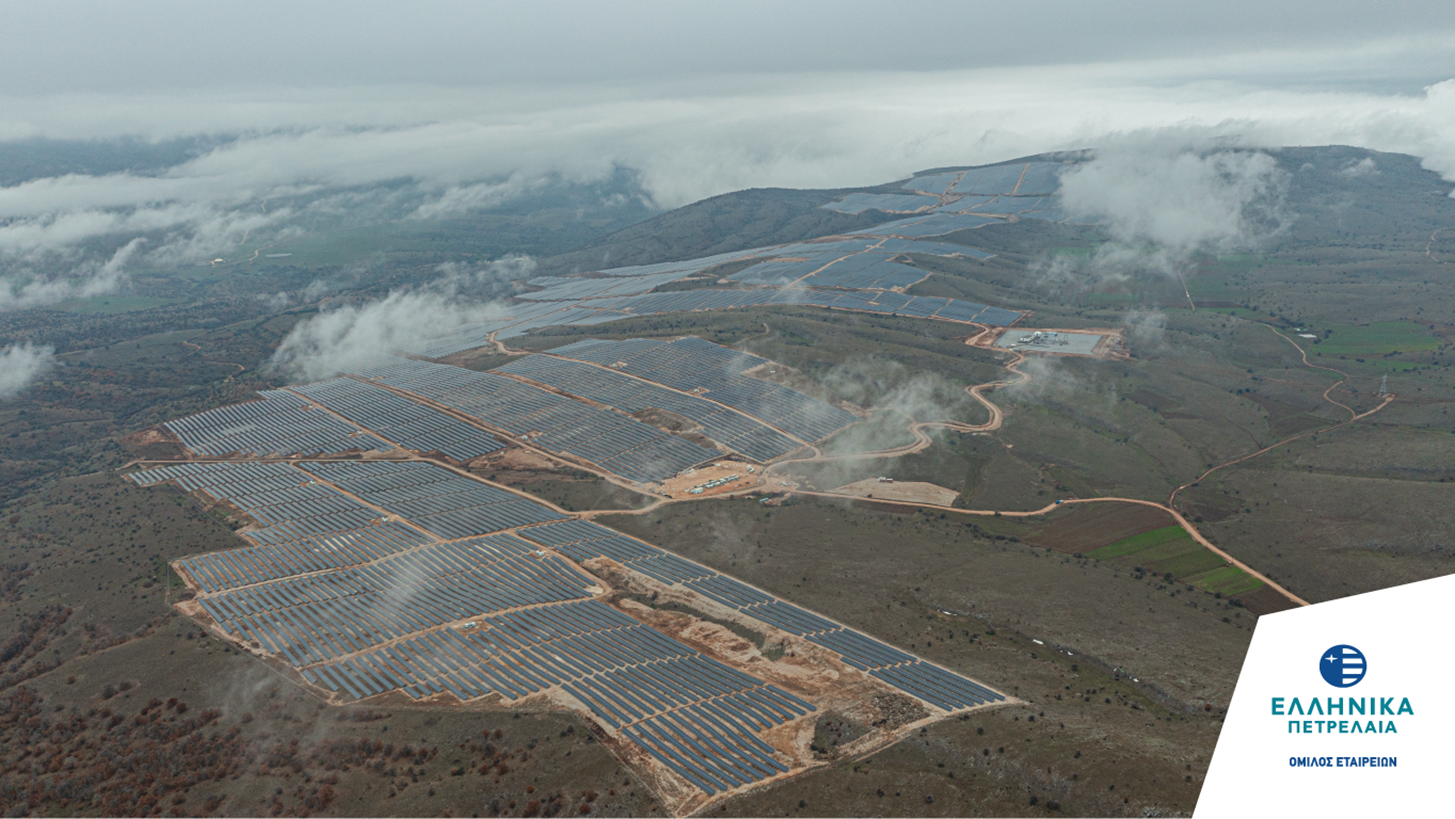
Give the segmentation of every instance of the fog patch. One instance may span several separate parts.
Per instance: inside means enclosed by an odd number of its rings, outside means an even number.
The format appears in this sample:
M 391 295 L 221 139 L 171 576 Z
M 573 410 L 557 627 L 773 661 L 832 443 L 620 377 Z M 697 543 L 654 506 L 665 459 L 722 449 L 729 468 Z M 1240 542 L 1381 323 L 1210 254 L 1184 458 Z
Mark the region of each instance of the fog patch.
M 38 346 L 27 342 L 0 350 L 0 400 L 6 400 L 15 398 L 34 381 L 55 366 L 54 348 L 50 346 Z
M 1347 178 L 1360 178 L 1374 176 L 1380 173 L 1374 160 L 1368 156 L 1358 161 L 1351 160 L 1342 167 L 1338 174 Z
M 1049 284 L 1116 282 L 1151 271 L 1180 276 L 1195 252 L 1223 253 L 1253 248 L 1286 231 L 1293 221 L 1284 206 L 1291 176 L 1267 153 L 1249 150 L 1169 151 L 1155 144 L 1131 150 L 1126 148 L 1099 151 L 1092 161 L 1075 166 L 1061 176 L 1061 190 L 1065 209 L 1075 219 L 1089 219 L 1103 224 L 1113 239 L 1085 258 L 1057 257 L 1033 265 L 1031 272 Z
M 1287 228 L 1289 221 L 1283 209 L 1290 177 L 1266 152 L 1238 150 L 1203 153 L 1188 151 L 1169 156 L 1151 152 L 1100 151 L 1094 160 L 1074 167 L 1061 176 L 1061 190 L 1066 211 L 1076 217 L 1090 217 L 1104 222 L 1115 239 L 1126 245 L 1148 244 L 1183 256 L 1199 250 L 1226 251 L 1249 248 Z
M 1160 350 L 1166 348 L 1166 334 L 1167 316 L 1161 311 L 1130 310 L 1123 318 L 1123 325 L 1126 329 L 1126 336 L 1134 350 L 1139 350 L 1144 352 Z
M 1017 368 L 1028 379 L 1002 387 L 1000 391 L 1009 400 L 1024 403 L 1053 403 L 1077 397 L 1082 401 L 1089 392 L 1089 384 L 1058 358 L 1043 356 L 1028 356 Z
M 126 265 L 133 255 L 146 241 L 137 237 L 114 252 L 105 263 L 90 262 L 79 265 L 63 276 L 49 277 L 28 269 L 15 277 L 0 278 L 0 312 L 40 307 L 76 298 L 85 298 L 114 292 L 127 280 Z
M 871 356 L 847 360 L 831 369 L 821 380 L 822 385 L 839 396 L 871 411 L 873 420 L 852 426 L 832 438 L 829 444 L 835 453 L 871 452 L 907 443 L 908 439 L 898 434 L 894 441 L 886 441 L 885 436 L 892 430 L 897 433 L 913 422 L 944 421 L 970 421 L 971 402 L 963 387 L 935 373 L 912 373 L 900 362 Z M 941 430 L 931 429 L 926 432 L 933 436 L 943 435 Z
M 268 365 L 271 370 L 293 381 L 313 381 L 376 364 L 387 356 L 406 347 L 458 332 L 474 324 L 509 315 L 507 305 L 484 296 L 501 282 L 511 282 L 534 271 L 535 262 L 527 257 L 510 257 L 479 268 L 449 263 L 440 266 L 438 278 L 419 288 L 397 288 L 382 299 L 332 308 L 295 326 L 275 352 Z

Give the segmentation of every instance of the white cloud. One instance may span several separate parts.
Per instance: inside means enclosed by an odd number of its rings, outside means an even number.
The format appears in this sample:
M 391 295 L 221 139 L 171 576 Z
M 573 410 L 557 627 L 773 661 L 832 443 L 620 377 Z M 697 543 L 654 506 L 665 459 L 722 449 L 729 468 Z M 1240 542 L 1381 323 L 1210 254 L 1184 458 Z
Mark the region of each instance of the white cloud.
M 0 266 L 75 264 L 81 244 L 103 237 L 116 244 L 147 234 L 146 263 L 179 264 L 228 255 L 244 237 L 274 239 L 324 216 L 361 224 L 401 218 L 431 219 L 500 203 L 548 179 L 592 183 L 623 167 L 636 169 L 655 203 L 669 208 L 745 187 L 837 187 L 876 184 L 928 167 L 995 162 L 1030 153 L 1085 148 L 1138 147 L 1167 157 L 1160 169 L 1197 184 L 1233 180 L 1213 191 L 1235 197 L 1273 179 L 1258 168 L 1258 154 L 1213 154 L 1213 148 L 1267 148 L 1290 144 L 1347 144 L 1420 155 L 1429 167 L 1455 179 L 1455 79 L 1413 93 L 1360 91 L 1339 78 L 1402 66 L 1412 54 L 1445 55 L 1451 44 L 1397 39 L 1322 51 L 1269 51 L 1195 58 L 950 70 L 748 74 L 552 85 L 283 86 L 242 90 L 234 85 L 161 94 L 11 95 L 0 99 L 0 138 L 238 135 L 217 148 L 161 172 L 55 176 L 0 188 Z M 1127 231 L 1166 239 L 1168 248 L 1225 241 L 1229 228 L 1225 198 L 1202 203 L 1164 190 L 1156 201 L 1172 210 L 1146 210 Z M 1155 173 L 1132 170 L 1131 182 L 1156 182 Z M 1126 188 L 1121 206 L 1134 205 L 1135 191 Z
M 527 257 L 509 257 L 477 269 L 449 263 L 440 268 L 441 277 L 417 290 L 394 290 L 383 299 L 331 309 L 296 325 L 274 353 L 269 367 L 297 381 L 314 381 L 374 364 L 403 348 L 459 331 L 469 325 L 508 315 L 506 306 L 477 296 L 492 285 L 529 276 L 535 263 Z
M 1101 151 L 1093 161 L 1078 166 L 1062 175 L 1062 193 L 1066 210 L 1075 216 L 1099 219 L 1119 241 L 1131 245 L 1147 243 L 1179 257 L 1203 248 L 1224 250 L 1251 246 L 1287 224 L 1281 209 L 1289 175 L 1266 153 L 1251 151 L 1219 151 L 1207 154 L 1188 152 L 1164 155 L 1144 150 Z
M 132 256 L 146 241 L 142 238 L 135 238 L 120 248 L 104 263 L 86 263 L 70 271 L 67 275 L 51 278 L 31 272 L 18 277 L 0 277 L 0 312 L 44 306 L 75 298 L 84 298 L 114 292 L 126 279 L 125 265 Z
M 1338 172 L 1343 176 L 1351 178 L 1358 178 L 1376 175 L 1380 173 L 1374 160 L 1368 156 L 1360 160 L 1351 160 Z
M 36 379 L 55 365 L 54 348 L 49 346 L 38 346 L 27 343 L 0 350 L 0 400 L 14 399 Z

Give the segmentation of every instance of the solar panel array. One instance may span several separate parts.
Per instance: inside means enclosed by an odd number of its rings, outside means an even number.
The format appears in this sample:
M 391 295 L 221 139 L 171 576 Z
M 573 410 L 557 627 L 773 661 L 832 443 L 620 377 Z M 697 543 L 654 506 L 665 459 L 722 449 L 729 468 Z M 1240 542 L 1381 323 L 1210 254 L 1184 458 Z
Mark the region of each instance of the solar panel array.
M 721 454 L 616 413 L 603 410 L 494 373 L 480 373 L 456 367 L 391 357 L 387 363 L 358 373 L 467 414 L 518 437 L 527 437 L 535 444 L 551 451 L 575 455 L 619 475 L 640 482 L 659 481 Z
M 993 216 L 951 212 L 914 217 L 852 232 L 862 238 L 799 242 L 781 246 L 756 248 L 681 261 L 589 271 L 590 276 L 542 276 L 527 282 L 544 289 L 522 295 L 502 313 L 442 336 L 404 345 L 402 351 L 436 359 L 486 345 L 492 339 L 504 341 L 538 328 L 561 326 L 587 326 L 659 313 L 797 303 L 799 289 L 781 293 L 710 291 L 684 301 L 681 293 L 650 294 L 652 289 L 727 262 L 759 257 L 763 262 L 730 277 L 736 281 L 777 288 L 798 281 L 819 268 L 850 255 L 805 282 L 814 286 L 854 289 L 906 288 L 925 277 L 925 272 L 888 260 L 894 253 L 913 252 L 987 258 L 994 254 L 954 245 L 893 239 L 899 246 L 892 248 L 880 237 L 929 237 L 1002 221 Z M 1025 218 L 1065 219 L 1063 212 L 1044 202 L 1040 212 L 1022 214 Z M 930 198 L 907 194 L 876 194 L 871 196 L 913 200 Z M 936 210 L 960 210 L 955 202 Z M 871 253 L 873 258 L 855 259 L 852 254 Z
M 632 295 L 646 292 L 658 286 L 684 277 L 687 273 L 680 270 L 672 270 L 662 273 L 627 277 L 554 279 L 552 283 L 540 291 L 519 294 L 518 298 L 537 301 L 574 300 L 612 295 Z M 532 279 L 528 284 L 540 284 L 540 279 Z
M 593 271 L 605 276 L 626 277 L 643 276 L 669 272 L 679 272 L 685 275 L 701 271 L 717 265 L 757 255 L 764 249 L 756 248 L 718 254 L 680 261 L 602 269 Z
M 424 452 L 439 452 L 458 461 L 466 461 L 484 454 L 502 449 L 504 445 L 483 431 L 415 402 L 407 400 L 379 387 L 348 378 L 340 378 L 292 388 L 297 392 L 335 412 L 409 449 Z
M 973 195 L 961 197 L 957 200 L 933 209 L 937 213 L 961 213 L 975 211 L 998 198 L 993 196 L 980 196 Z
M 1060 163 L 1037 162 L 1029 163 L 1020 183 L 1016 189 L 1015 194 L 1023 196 L 1048 196 L 1056 193 L 1060 187 L 1060 175 L 1068 167 Z
M 839 259 L 843 254 L 836 252 L 815 252 L 801 255 L 790 255 L 759 263 L 726 277 L 729 280 L 743 283 L 777 285 L 792 283 Z
M 400 347 L 405 352 L 437 358 L 486 345 L 492 333 L 506 334 L 510 329 L 525 325 L 536 326 L 537 322 L 552 322 L 564 316 L 569 307 L 557 302 L 520 301 L 510 304 L 508 315 L 489 318 L 442 336 L 426 339 Z
M 539 556 L 529 543 L 508 535 L 497 535 L 447 543 L 435 543 L 364 565 L 311 575 L 295 576 L 196 598 L 223 629 L 246 642 L 255 641 L 300 667 L 362 651 L 415 633 L 488 612 L 588 597 L 594 582 L 570 564 L 552 555 Z
M 410 530 L 412 538 L 315 540 L 308 545 L 336 547 L 292 550 L 255 546 L 183 559 L 179 565 L 202 589 L 196 601 L 226 634 L 288 659 L 312 683 L 359 699 L 399 689 L 417 700 L 447 690 L 463 701 L 494 693 L 513 701 L 551 688 L 568 693 L 594 714 L 709 795 L 788 772 L 759 734 L 816 710 L 813 705 L 775 686 L 727 666 L 591 598 L 596 582 L 563 559 L 515 536 L 504 533 L 440 543 Z M 308 476 L 294 464 L 180 464 L 133 474 L 141 486 L 172 480 L 234 500 L 271 495 L 265 507 L 307 512 L 301 501 L 280 499 L 296 489 L 313 501 L 342 494 L 328 485 L 305 482 Z M 442 467 L 418 463 L 358 462 L 307 464 L 307 468 L 369 499 L 429 518 L 431 510 L 417 505 L 425 498 L 465 494 Z
M 979 228 L 987 225 L 1003 223 L 1003 220 L 988 216 L 981 216 L 972 212 L 963 214 L 942 213 L 890 222 L 851 232 L 856 235 L 881 236 L 892 236 L 914 238 L 941 236 L 961 230 Z
M 948 711 L 1003 700 L 1003 696 L 973 681 L 902 651 L 713 570 L 584 520 L 570 521 L 532 528 L 521 533 L 526 538 L 556 550 L 579 562 L 606 556 L 621 563 L 626 567 L 670 585 L 679 585 L 776 628 L 798 636 L 839 654 L 844 662 L 892 686 Z
M 884 194 L 852 193 L 834 202 L 822 205 L 822 208 L 850 214 L 858 214 L 871 209 L 887 212 L 915 212 L 938 204 L 939 200 L 931 197 L 912 194 Z
M 768 461 L 800 448 L 801 444 L 749 417 L 712 402 L 680 393 L 598 366 L 541 355 L 530 355 L 511 362 L 493 371 L 516 375 L 598 401 L 629 413 L 655 408 L 677 413 L 701 425 L 703 433 L 722 446 L 760 461 Z
M 852 414 L 792 389 L 740 374 L 744 370 L 767 363 L 766 359 L 729 349 L 695 337 L 686 337 L 675 341 L 650 344 L 641 339 L 624 342 L 585 341 L 553 350 L 552 354 L 609 366 L 619 364 L 623 372 L 683 391 L 701 390 L 711 400 L 734 408 L 804 441 L 818 441 L 859 420 Z
M 962 256 L 982 260 L 993 258 L 995 254 L 963 245 L 932 241 L 891 238 L 886 238 L 878 241 L 875 245 L 876 250 L 888 253 L 917 253 L 941 256 Z
M 787 772 L 758 734 L 815 710 L 814 706 L 777 687 L 733 669 L 594 600 L 580 600 L 481 617 L 471 629 L 446 628 L 304 671 L 309 680 L 361 697 L 400 687 L 416 698 L 447 691 L 464 700 L 493 693 L 514 701 L 554 687 L 571 694 L 606 725 L 618 730 L 709 795 Z
M 815 254 L 802 261 L 772 261 L 756 264 L 726 278 L 730 280 L 751 284 L 783 285 L 802 280 L 806 285 L 855 289 L 886 289 L 908 287 L 928 276 L 926 272 L 914 267 L 889 261 L 895 253 L 878 253 L 870 251 L 844 257 L 834 254 Z
M 953 192 L 957 194 L 978 194 L 983 195 L 1014 194 L 1023 174 L 1027 167 L 1026 162 L 1007 165 L 999 165 L 969 170 L 954 187 Z
M 772 684 L 735 670 L 592 598 L 597 582 L 557 553 L 579 562 L 607 555 L 646 576 L 695 590 L 706 597 L 823 646 L 891 686 L 950 711 L 1002 698 L 996 692 L 702 566 L 595 524 L 548 514 L 516 531 L 441 542 L 372 510 L 357 531 L 187 557 L 178 566 L 201 587 L 197 602 L 228 635 L 286 658 L 312 683 L 360 699 L 398 689 L 417 700 L 447 691 L 464 701 L 494 693 L 513 702 L 549 689 L 569 694 L 600 720 L 709 795 L 789 772 L 761 734 L 816 710 L 813 705 Z M 461 509 L 528 501 L 427 462 L 354 462 L 181 464 L 134 473 L 130 478 L 143 487 L 170 480 L 269 516 L 276 526 L 297 524 L 346 496 L 333 485 L 433 531 L 440 516 Z M 663 345 L 632 341 L 618 349 L 648 355 Z
M 141 483 L 174 479 L 186 491 L 203 490 L 216 499 L 232 503 L 263 525 L 248 535 L 259 543 L 274 544 L 329 536 L 374 525 L 382 518 L 378 512 L 327 487 L 310 484 L 311 476 L 288 464 L 221 464 L 183 464 L 131 475 L 132 480 Z
M 252 455 L 335 454 L 356 450 L 390 451 L 393 446 L 342 421 L 326 412 L 308 408 L 306 401 L 291 393 L 279 389 L 259 392 L 260 399 L 207 411 L 165 423 L 164 427 L 175 435 L 193 452 L 214 457 L 235 453 Z
M 917 176 L 901 186 L 905 189 L 921 191 L 931 194 L 940 195 L 948 193 L 951 187 L 961 176 L 961 172 L 948 172 L 921 176 Z
M 303 463 L 300 469 L 340 487 L 373 505 L 405 518 L 447 540 L 496 532 L 511 528 L 562 519 L 566 517 L 522 496 L 476 481 L 435 465 L 422 462 Z

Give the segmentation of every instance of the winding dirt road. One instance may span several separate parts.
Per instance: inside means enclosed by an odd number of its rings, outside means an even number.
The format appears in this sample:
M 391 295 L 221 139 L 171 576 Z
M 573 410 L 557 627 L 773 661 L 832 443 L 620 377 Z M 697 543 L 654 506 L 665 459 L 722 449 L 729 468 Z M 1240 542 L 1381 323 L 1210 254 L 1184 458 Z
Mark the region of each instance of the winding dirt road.
M 915 502 L 896 502 L 896 505 L 938 510 L 947 513 L 983 516 L 1028 517 L 1045 514 L 1062 505 L 1093 503 L 1127 503 L 1153 507 L 1168 513 L 1191 538 L 1226 562 L 1253 576 L 1298 605 L 1307 606 L 1308 602 L 1214 544 L 1174 507 L 1177 495 L 1215 472 L 1247 461 L 1298 440 L 1347 426 L 1379 411 L 1396 399 L 1393 394 L 1387 395 L 1378 406 L 1361 413 L 1332 397 L 1332 393 L 1350 379 L 1347 373 L 1310 362 L 1306 352 L 1300 345 L 1271 325 L 1253 322 L 1264 326 L 1298 349 L 1304 366 L 1337 374 L 1342 378 L 1323 392 L 1323 399 L 1349 413 L 1348 418 L 1331 426 L 1293 436 L 1251 453 L 1210 468 L 1193 480 L 1174 489 L 1165 504 L 1137 498 L 1109 497 L 1064 500 L 1033 511 L 973 510 Z M 985 396 L 986 392 L 1006 386 L 1029 382 L 1030 376 L 1017 368 L 1025 360 L 1025 354 L 1018 351 L 1004 369 L 1017 375 L 1016 379 L 1003 379 L 969 387 L 966 391 L 990 411 L 990 418 L 985 424 L 968 424 L 953 421 L 917 422 L 908 427 L 916 440 L 911 444 L 875 452 L 826 456 L 818 446 L 814 446 L 810 457 L 781 461 L 764 468 L 765 477 L 779 468 L 792 464 L 852 459 L 899 457 L 921 451 L 929 446 L 933 439 L 924 431 L 931 428 L 942 428 L 962 432 L 987 432 L 1001 429 L 1004 411 Z M 794 489 L 793 494 L 838 499 L 857 499 L 840 493 Z M 670 501 L 662 501 L 640 510 L 603 511 L 592 514 L 645 514 Z M 992 330 L 987 328 L 965 342 L 973 346 Z
M 183 340 L 179 343 L 197 352 L 203 361 L 207 363 L 228 365 L 233 366 L 238 368 L 239 372 L 227 377 L 224 381 L 229 381 L 238 374 L 247 370 L 246 366 L 236 362 L 209 359 L 201 353 L 201 346 L 192 342 Z
M 1250 322 L 1266 327 L 1299 351 L 1304 365 L 1313 369 L 1336 373 L 1341 376 L 1340 380 L 1325 390 L 1322 396 L 1325 400 L 1347 412 L 1349 416 L 1346 420 L 1326 427 L 1292 436 L 1252 453 L 1210 468 L 1193 480 L 1174 489 L 1168 498 L 1167 506 L 1171 507 L 1180 492 L 1199 483 L 1208 476 L 1220 470 L 1252 459 L 1296 441 L 1341 428 L 1375 413 L 1389 405 L 1397 397 L 1393 394 L 1387 394 L 1379 405 L 1361 414 L 1347 405 L 1334 399 L 1330 394 L 1348 381 L 1350 376 L 1342 371 L 1309 362 L 1306 351 L 1290 338 L 1271 325 L 1260 322 Z

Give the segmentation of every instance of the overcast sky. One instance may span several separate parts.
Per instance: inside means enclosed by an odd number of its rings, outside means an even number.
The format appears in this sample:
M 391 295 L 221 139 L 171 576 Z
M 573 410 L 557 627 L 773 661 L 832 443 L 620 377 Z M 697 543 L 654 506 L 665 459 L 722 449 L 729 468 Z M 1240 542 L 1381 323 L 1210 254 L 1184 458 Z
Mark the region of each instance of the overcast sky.
M 409 180 L 417 194 L 406 214 L 423 219 L 495 200 L 547 173 L 592 180 L 621 165 L 637 168 L 658 205 L 669 207 L 749 186 L 840 187 L 881 183 L 927 167 L 985 163 L 1054 149 L 1138 145 L 1165 151 L 1220 143 L 1254 146 L 1341 143 L 1417 154 L 1436 170 L 1455 178 L 1455 4 L 1423 2 L 1105 2 L 523 3 L 193 3 L 135 0 L 125 3 L 32 2 L 0 4 L 0 143 L 27 138 L 179 137 L 203 134 L 242 135 L 215 151 L 161 173 L 44 178 L 0 190 L 0 276 L 51 259 L 73 259 L 78 241 L 106 234 L 117 248 L 139 232 L 176 229 L 176 242 L 135 247 L 133 260 L 185 260 L 285 225 L 298 214 L 260 205 L 300 191 L 327 197 L 331 209 L 351 206 L 343 192 L 384 180 Z
M 0 33 L 0 87 L 11 94 L 171 92 L 243 86 L 288 89 L 405 83 L 485 86 L 519 82 L 626 83 L 715 80 L 726 75 L 794 72 L 917 71 L 1217 57 L 1391 47 L 1374 82 L 1413 91 L 1444 77 L 1455 20 L 1449 4 L 1403 0 L 1375 3 L 1346 0 L 1226 0 L 1196 4 L 1115 0 L 999 3 L 969 2 L 675 2 L 373 2 L 361 0 L 340 3 L 50 2 L 7 3 Z M 1252 65 L 1212 67 L 1210 73 L 1259 73 L 1259 58 Z

